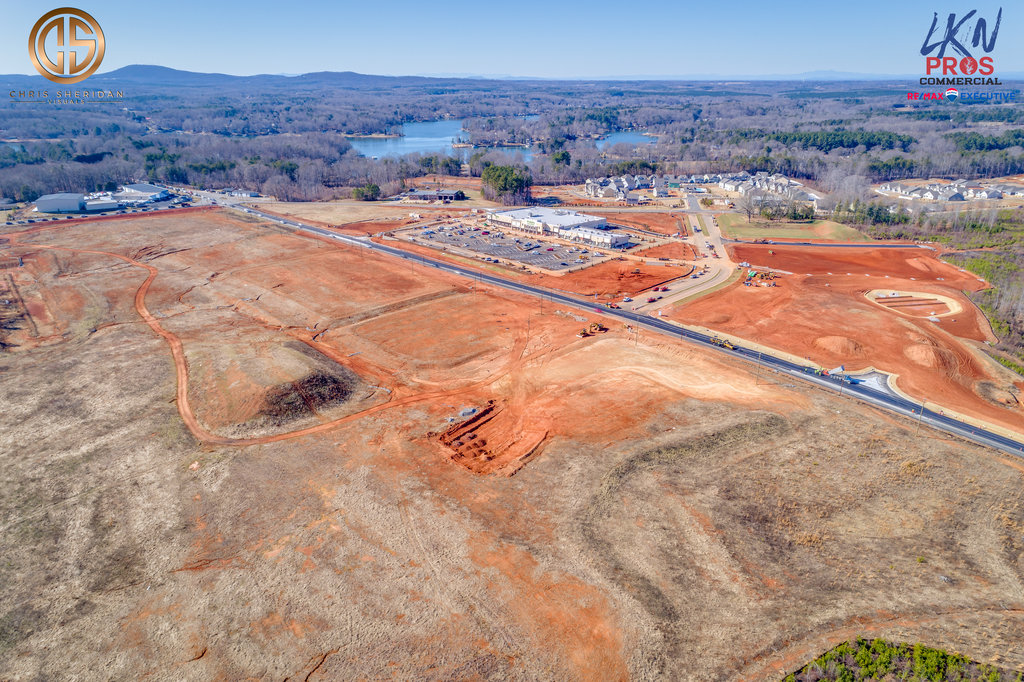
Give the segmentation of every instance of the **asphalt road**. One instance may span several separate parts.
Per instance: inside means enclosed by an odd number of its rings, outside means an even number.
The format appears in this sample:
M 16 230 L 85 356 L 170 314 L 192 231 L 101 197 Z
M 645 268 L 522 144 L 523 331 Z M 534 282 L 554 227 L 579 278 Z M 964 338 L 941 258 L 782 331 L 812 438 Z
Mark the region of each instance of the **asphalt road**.
M 475 280 L 605 316 L 617 318 L 651 331 L 701 344 L 719 351 L 823 388 L 847 394 L 874 406 L 914 419 L 920 423 L 995 449 L 1024 458 L 1024 442 L 969 424 L 898 396 L 862 385 L 846 383 L 831 377 L 818 376 L 808 372 L 806 367 L 783 359 L 738 346 L 732 350 L 712 344 L 711 336 L 683 328 L 659 318 L 621 309 L 598 308 L 592 303 L 558 292 L 513 281 L 491 274 L 440 261 L 361 238 L 338 234 L 326 229 L 266 214 L 250 207 L 245 210 L 274 222 L 336 240 L 351 245 L 370 249 Z

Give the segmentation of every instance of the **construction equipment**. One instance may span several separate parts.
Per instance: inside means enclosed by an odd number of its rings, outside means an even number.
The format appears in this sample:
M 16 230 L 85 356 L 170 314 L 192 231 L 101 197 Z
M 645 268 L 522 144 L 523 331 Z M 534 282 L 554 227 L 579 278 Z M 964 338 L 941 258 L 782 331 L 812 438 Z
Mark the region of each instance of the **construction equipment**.
M 731 350 L 735 350 L 736 346 L 729 341 L 716 336 L 715 336 L 710 339 L 712 344 L 717 346 Z
M 587 329 L 582 329 L 575 335 L 579 338 L 585 338 L 591 335 Z
M 640 269 L 638 268 L 634 268 L 631 274 L 640 274 Z
M 598 322 L 594 322 L 590 324 L 588 331 L 592 334 L 599 332 L 603 332 L 607 330 L 602 323 Z

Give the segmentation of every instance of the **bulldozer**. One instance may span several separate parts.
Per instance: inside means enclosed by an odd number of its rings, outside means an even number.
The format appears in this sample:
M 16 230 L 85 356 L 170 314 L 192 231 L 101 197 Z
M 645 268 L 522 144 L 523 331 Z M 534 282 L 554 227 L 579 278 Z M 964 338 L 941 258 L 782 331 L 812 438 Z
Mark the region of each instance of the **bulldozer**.
M 598 322 L 594 322 L 589 325 L 588 332 L 592 334 L 606 331 L 606 329 L 602 323 Z
M 591 335 L 588 329 L 582 329 L 575 335 L 579 338 L 585 338 Z

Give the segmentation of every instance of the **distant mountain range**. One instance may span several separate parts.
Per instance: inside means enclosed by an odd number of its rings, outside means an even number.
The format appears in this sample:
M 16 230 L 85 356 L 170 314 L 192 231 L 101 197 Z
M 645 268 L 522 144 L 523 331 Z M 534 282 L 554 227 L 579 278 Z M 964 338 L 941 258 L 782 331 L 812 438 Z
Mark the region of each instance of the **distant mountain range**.
M 466 74 L 445 74 L 410 76 L 389 76 L 362 74 L 349 71 L 339 72 L 324 71 L 298 75 L 266 74 L 247 76 L 186 71 L 155 65 L 131 65 L 93 76 L 83 83 L 72 86 L 81 89 L 134 86 L 150 88 L 167 87 L 199 87 L 260 88 L 301 86 L 305 88 L 326 87 L 371 88 L 375 87 L 456 84 L 468 81 L 533 81 L 568 82 L 579 81 L 626 82 L 639 80 L 652 81 L 820 81 L 916 81 L 921 75 L 870 74 L 822 70 L 795 74 L 722 76 L 708 74 L 669 76 L 644 75 L 569 79 L 556 79 L 506 76 L 485 76 Z M 19 74 L 0 75 L 0 84 L 10 87 L 39 89 L 52 88 L 57 86 L 39 76 Z M 996 74 L 1004 81 L 1024 79 L 1024 72 Z

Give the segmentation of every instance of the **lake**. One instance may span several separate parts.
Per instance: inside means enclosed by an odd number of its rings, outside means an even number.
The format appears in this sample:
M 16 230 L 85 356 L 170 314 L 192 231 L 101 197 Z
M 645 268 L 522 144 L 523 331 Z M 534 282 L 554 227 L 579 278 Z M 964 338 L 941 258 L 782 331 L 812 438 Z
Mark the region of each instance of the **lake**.
M 396 158 L 412 153 L 429 154 L 438 154 L 465 159 L 475 152 L 484 151 L 492 148 L 454 148 L 452 144 L 468 139 L 468 134 L 464 132 L 462 119 L 406 123 L 401 128 L 402 137 L 386 138 L 346 138 L 355 150 L 363 156 L 383 158 Z M 521 148 L 493 148 L 506 153 L 513 159 L 517 153 L 521 153 L 527 162 L 532 158 L 532 151 Z
M 404 124 L 401 129 L 402 137 L 388 138 L 347 138 L 351 145 L 363 156 L 383 158 L 388 157 L 399 157 L 410 153 L 455 155 L 452 143 L 464 140 L 463 120 L 441 120 L 437 121 Z
M 636 145 L 643 144 L 653 144 L 657 141 L 656 137 L 643 134 L 638 132 L 627 131 L 611 133 L 606 137 L 596 141 L 596 145 L 598 149 L 603 149 L 621 143 Z

